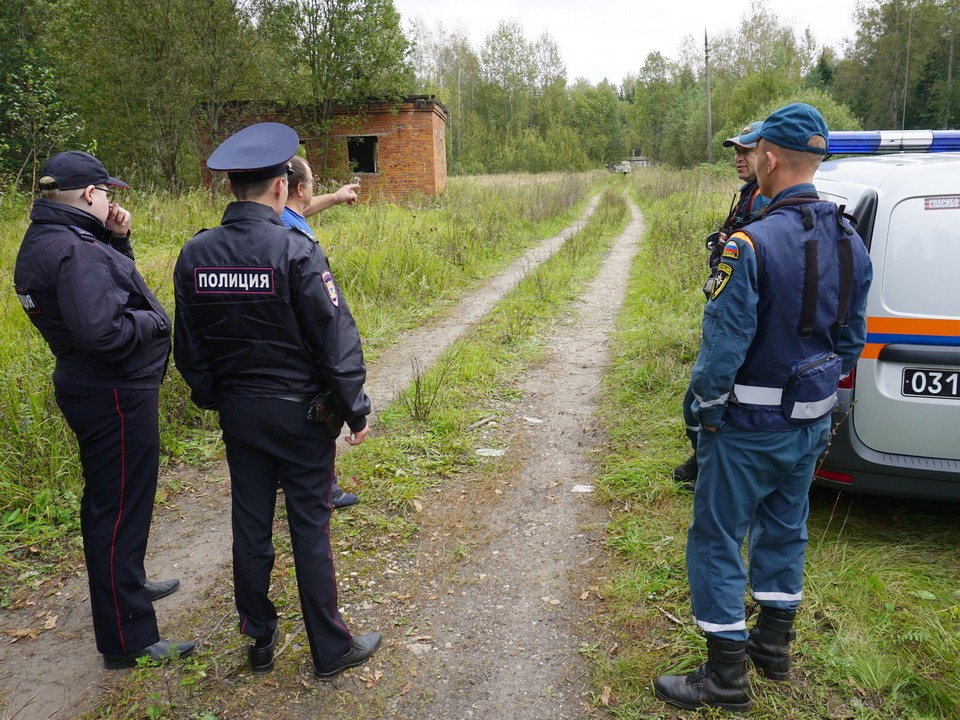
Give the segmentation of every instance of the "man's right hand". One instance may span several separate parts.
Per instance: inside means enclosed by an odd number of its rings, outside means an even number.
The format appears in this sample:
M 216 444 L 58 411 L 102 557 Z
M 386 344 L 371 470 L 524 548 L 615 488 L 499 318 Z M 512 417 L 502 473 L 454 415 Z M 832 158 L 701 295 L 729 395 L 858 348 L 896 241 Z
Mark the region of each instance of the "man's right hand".
M 366 438 L 369 432 L 369 425 L 365 425 L 361 431 L 357 432 L 352 432 L 343 439 L 350 445 L 355 446 L 361 444 Z

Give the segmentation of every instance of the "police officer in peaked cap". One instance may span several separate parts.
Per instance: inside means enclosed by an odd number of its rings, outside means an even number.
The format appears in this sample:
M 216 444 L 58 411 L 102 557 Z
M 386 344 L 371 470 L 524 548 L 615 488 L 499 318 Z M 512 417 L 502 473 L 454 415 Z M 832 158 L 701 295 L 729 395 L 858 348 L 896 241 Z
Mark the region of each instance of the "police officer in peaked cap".
M 174 272 L 176 307 L 174 354 L 176 366 L 192 390 L 192 399 L 199 407 L 218 410 L 231 478 L 234 586 L 240 631 L 254 640 L 247 650 L 252 671 L 269 672 L 280 634 L 276 609 L 268 595 L 274 556 L 272 529 L 278 486 L 284 491 L 303 617 L 317 677 L 325 680 L 366 661 L 381 643 L 380 632 L 353 637 L 337 610 L 336 581 L 329 536 L 335 443 L 339 421 L 332 430 L 311 421 L 311 402 L 324 396 L 327 414 L 348 423 L 351 433 L 346 442 L 356 446 L 367 437 L 370 400 L 364 391 L 365 369 L 359 334 L 346 302 L 319 246 L 301 233 L 286 227 L 280 219 L 287 198 L 289 163 L 300 143 L 295 130 L 280 123 L 261 123 L 246 128 L 225 140 L 206 161 L 210 170 L 227 172 L 235 202 L 228 204 L 219 227 L 197 233 L 181 250 Z
M 722 245 L 718 269 L 703 315 L 701 348 L 690 378 L 695 398 L 692 409 L 702 428 L 697 447 L 699 467 L 686 558 L 694 621 L 707 638 L 707 662 L 691 674 L 659 676 L 653 684 L 657 697 L 688 710 L 710 705 L 740 712 L 752 707 L 746 660 L 771 681 L 789 679 L 795 615 L 802 600 L 809 494 L 815 463 L 827 444 L 838 381 L 855 366 L 866 337 L 866 301 L 872 274 L 869 253 L 836 204 L 818 198 L 813 176 L 827 150 L 828 126 L 817 109 L 797 102 L 771 113 L 760 128 L 741 137 L 744 143 L 757 142 L 757 176 L 761 194 L 772 199 L 761 218 L 733 232 Z M 744 602 L 747 585 L 760 610 L 756 624 L 748 632 Z M 748 540 L 749 574 L 740 552 L 746 536 Z
M 129 185 L 109 175 L 100 160 L 80 150 L 55 154 L 44 164 L 40 179 L 41 197 L 35 201 L 15 265 L 14 282 L 20 303 L 57 358 L 53 375 L 56 401 L 78 441 L 84 480 L 80 517 L 97 648 L 108 670 L 133 666 L 141 656 L 160 661 L 192 653 L 195 643 L 160 640 L 152 602 L 177 590 L 180 581 L 147 582 L 144 561 L 156 490 L 159 461 L 158 400 L 170 349 L 170 319 L 136 269 L 130 239 L 131 215 L 112 199 L 114 189 Z

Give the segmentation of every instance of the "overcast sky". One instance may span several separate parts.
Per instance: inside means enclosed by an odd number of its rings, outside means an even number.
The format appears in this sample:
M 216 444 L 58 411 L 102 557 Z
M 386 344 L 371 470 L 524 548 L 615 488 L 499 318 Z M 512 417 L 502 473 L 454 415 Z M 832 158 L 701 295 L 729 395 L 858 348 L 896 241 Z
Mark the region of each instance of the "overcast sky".
M 659 51 L 669 59 L 678 59 L 683 38 L 692 34 L 701 44 L 705 28 L 709 35 L 717 35 L 737 27 L 750 8 L 750 0 L 577 0 L 393 0 L 407 30 L 410 22 L 419 17 L 433 30 L 440 21 L 448 33 L 459 28 L 466 30 L 476 50 L 501 21 L 514 19 L 523 27 L 527 40 L 534 41 L 546 31 L 557 45 L 566 67 L 568 82 L 583 77 L 595 85 L 605 78 L 618 85 L 627 74 L 637 74 L 649 52 Z M 843 38 L 854 38 L 853 14 L 858 0 L 765 0 L 764 7 L 800 32 L 809 27 L 820 45 L 833 46 L 840 51 Z

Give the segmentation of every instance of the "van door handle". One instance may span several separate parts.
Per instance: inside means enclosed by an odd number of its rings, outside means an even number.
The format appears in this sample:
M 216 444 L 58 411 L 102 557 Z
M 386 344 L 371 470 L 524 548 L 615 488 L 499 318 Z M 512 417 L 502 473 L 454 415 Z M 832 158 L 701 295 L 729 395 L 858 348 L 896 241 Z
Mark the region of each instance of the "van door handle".
M 927 345 L 892 344 L 882 347 L 877 358 L 882 362 L 893 362 L 907 364 L 919 364 L 939 366 L 960 366 L 960 347 L 943 347 Z

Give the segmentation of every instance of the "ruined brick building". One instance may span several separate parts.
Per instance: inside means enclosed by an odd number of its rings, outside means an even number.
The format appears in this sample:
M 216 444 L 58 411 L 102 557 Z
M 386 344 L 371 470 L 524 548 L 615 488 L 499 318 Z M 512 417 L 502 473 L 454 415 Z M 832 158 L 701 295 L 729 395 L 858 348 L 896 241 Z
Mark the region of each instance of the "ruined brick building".
M 408 96 L 401 102 L 372 102 L 360 107 L 338 107 L 334 109 L 328 131 L 317 131 L 303 110 L 255 109 L 248 105 L 236 106 L 224 115 L 223 128 L 232 127 L 231 132 L 257 122 L 283 122 L 298 131 L 316 178 L 334 185 L 354 177 L 360 180 L 362 202 L 376 199 L 401 200 L 420 195 L 434 196 L 444 191 L 447 177 L 445 142 L 446 108 L 435 96 Z M 209 131 L 200 133 L 203 158 L 207 157 L 217 143 Z M 202 164 L 203 181 L 207 186 L 213 181 L 210 171 Z

